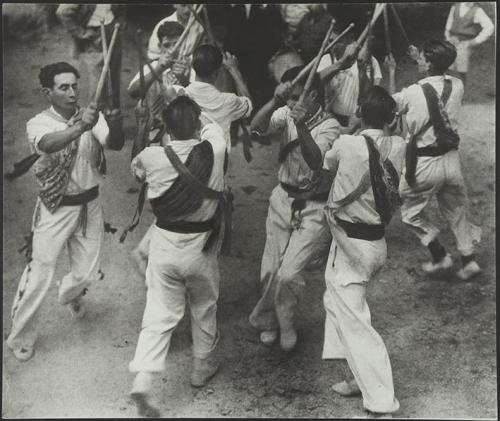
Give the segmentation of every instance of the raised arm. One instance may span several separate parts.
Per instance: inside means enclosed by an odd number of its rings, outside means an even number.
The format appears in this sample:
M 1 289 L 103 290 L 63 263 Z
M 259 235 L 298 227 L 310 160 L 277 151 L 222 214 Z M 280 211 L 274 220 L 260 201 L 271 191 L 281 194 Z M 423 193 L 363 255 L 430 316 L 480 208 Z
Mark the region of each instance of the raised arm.
M 228 52 L 224 52 L 223 59 L 223 64 L 228 70 L 235 82 L 236 91 L 239 96 L 244 96 L 251 99 L 250 93 L 246 84 L 243 78 L 239 69 L 236 57 Z
M 166 55 L 161 55 L 159 59 L 155 62 L 150 64 L 152 68 L 159 78 L 166 70 L 172 66 L 173 62 L 170 56 L 165 54 Z M 127 91 L 131 98 L 135 99 L 139 99 L 142 95 L 141 88 L 140 78 L 138 73 L 133 79 L 129 85 Z M 156 79 L 152 73 L 146 65 L 144 77 L 145 87 L 146 91 L 148 90 Z
M 352 66 L 355 62 L 358 50 L 355 44 L 351 44 L 346 47 L 344 54 L 340 60 L 327 67 L 319 72 L 319 76 L 323 84 L 327 83 L 337 74 L 341 71 L 346 69 Z
M 80 137 L 85 132 L 93 128 L 98 120 L 99 115 L 96 104 L 91 104 L 83 110 L 81 119 L 79 120 L 73 125 L 64 130 L 46 134 L 42 137 L 38 143 L 38 149 L 43 152 L 48 153 L 52 153 L 57 152 L 63 149 L 72 142 Z
M 285 104 L 287 95 L 289 90 L 291 86 L 291 82 L 285 82 L 280 84 L 276 87 L 274 95 L 272 99 L 267 103 L 256 113 L 251 122 L 251 131 L 256 131 L 261 134 L 265 134 L 268 130 L 271 117 L 276 109 Z

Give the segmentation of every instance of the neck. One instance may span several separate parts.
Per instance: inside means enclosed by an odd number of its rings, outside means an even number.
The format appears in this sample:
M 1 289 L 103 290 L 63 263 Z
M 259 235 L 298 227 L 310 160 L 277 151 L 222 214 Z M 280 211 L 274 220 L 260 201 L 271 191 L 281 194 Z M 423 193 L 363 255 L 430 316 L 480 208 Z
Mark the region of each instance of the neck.
M 216 76 L 217 75 L 206 76 L 208 77 L 203 77 L 196 75 L 195 80 L 213 85 L 215 84 Z
M 55 111 L 66 119 L 68 120 L 75 114 L 76 108 L 71 110 L 72 109 L 62 109 L 55 105 L 52 105 Z
M 430 70 L 427 72 L 428 76 L 444 76 L 445 73 L 442 73 L 431 70 Z

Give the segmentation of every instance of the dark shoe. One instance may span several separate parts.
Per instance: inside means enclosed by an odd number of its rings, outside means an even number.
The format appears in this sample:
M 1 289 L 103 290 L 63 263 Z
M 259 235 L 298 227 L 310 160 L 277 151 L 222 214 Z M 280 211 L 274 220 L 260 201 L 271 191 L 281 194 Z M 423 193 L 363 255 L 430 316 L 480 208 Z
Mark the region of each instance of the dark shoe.
M 213 353 L 206 358 L 202 359 L 194 357 L 194 365 L 193 370 L 191 376 L 191 385 L 194 387 L 201 387 L 205 386 L 210 379 L 216 374 L 219 368 L 219 363 L 217 360 L 215 352 L 211 352 Z

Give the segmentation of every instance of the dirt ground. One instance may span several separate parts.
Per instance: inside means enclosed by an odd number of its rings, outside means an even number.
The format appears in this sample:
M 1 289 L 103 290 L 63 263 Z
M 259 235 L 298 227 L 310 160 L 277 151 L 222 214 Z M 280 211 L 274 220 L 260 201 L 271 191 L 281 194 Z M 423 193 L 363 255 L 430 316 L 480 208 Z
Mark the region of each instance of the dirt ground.
M 465 283 L 452 279 L 427 279 L 419 267 L 428 255 L 396 216 L 388 231 L 388 260 L 379 280 L 369 286 L 368 298 L 374 325 L 385 340 L 392 363 L 396 393 L 401 405 L 398 418 L 497 418 L 496 375 L 495 190 L 495 93 L 494 42 L 490 40 L 475 52 L 460 123 L 462 161 L 471 200 L 470 218 L 483 228 L 483 242 L 477 255 L 484 273 L 474 281 Z M 342 376 L 339 362 L 321 360 L 324 318 L 322 299 L 324 284 L 321 272 L 311 273 L 298 320 L 299 343 L 295 352 L 286 358 L 278 349 L 260 346 L 257 333 L 248 326 L 247 318 L 257 300 L 260 261 L 265 239 L 265 220 L 270 192 L 276 184 L 277 148 L 254 145 L 252 163 L 245 163 L 240 143 L 232 151 L 228 180 L 235 194 L 233 256 L 221 259 L 222 284 L 218 315 L 222 336 L 220 351 L 223 361 L 221 371 L 206 387 L 196 391 L 188 385 L 191 360 L 189 322 L 186 317 L 175 332 L 164 375 L 158 378 L 154 396 L 163 417 L 354 417 L 364 415 L 360 398 L 337 397 L 329 387 Z M 145 302 L 145 284 L 135 271 L 129 255 L 153 219 L 148 205 L 138 228 L 120 245 L 117 234 L 106 236 L 101 265 L 106 277 L 93 286 L 87 295 L 88 313 L 84 320 L 72 320 L 68 310 L 58 304 L 55 281 L 41 310 L 42 326 L 34 358 L 24 363 L 17 361 L 3 342 L 3 418 L 23 418 L 136 417 L 136 412 L 127 395 L 133 378 L 127 369 L 135 349 Z M 24 131 L 27 120 L 46 107 L 38 87 L 37 72 L 42 65 L 68 58 L 69 39 L 58 27 L 46 39 L 18 45 L 7 41 L 4 46 L 3 172 L 29 152 Z M 10 307 L 26 260 L 18 251 L 29 228 L 36 195 L 34 176 L 30 174 L 3 186 L 3 333 L 6 338 L 10 328 Z M 108 175 L 101 192 L 106 221 L 121 230 L 129 222 L 135 207 L 137 186 L 129 172 L 131 141 L 134 131 L 133 102 L 124 96 L 128 140 L 123 152 L 108 152 Z M 137 67 L 136 54 L 124 54 L 123 86 L 131 79 Z M 404 63 L 398 82 L 414 80 L 418 75 Z M 66 254 L 60 259 L 56 280 L 69 268 Z M 453 251 L 453 237 L 445 230 L 442 239 Z M 86 79 L 84 74 L 80 85 L 85 93 Z M 438 212 L 434 203 L 431 212 Z

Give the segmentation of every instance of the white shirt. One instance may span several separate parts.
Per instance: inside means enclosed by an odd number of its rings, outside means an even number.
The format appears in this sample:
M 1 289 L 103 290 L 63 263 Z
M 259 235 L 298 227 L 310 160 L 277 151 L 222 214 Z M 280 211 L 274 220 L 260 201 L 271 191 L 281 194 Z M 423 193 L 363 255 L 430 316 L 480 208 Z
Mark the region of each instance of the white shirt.
M 482 8 L 478 7 L 474 15 L 473 22 L 481 26 L 482 30 L 473 40 L 474 44 L 480 44 L 487 40 L 494 32 L 494 24 Z M 445 33 L 446 39 L 450 36 L 449 32 L 451 28 L 456 5 L 452 5 L 451 9 L 447 20 Z M 460 2 L 458 12 L 460 17 L 462 17 L 472 8 L 465 4 L 465 2 Z
M 104 24 L 107 25 L 113 22 L 114 18 L 114 15 L 111 8 L 111 4 L 97 4 L 94 12 L 90 18 L 87 24 L 88 27 L 100 27 L 101 21 L 104 20 Z
M 327 109 L 334 113 L 346 116 L 351 116 L 355 114 L 358 105 L 359 89 L 359 71 L 357 61 L 348 69 L 341 71 L 330 80 L 325 86 L 325 101 Z M 372 56 L 372 64 L 374 75 L 374 80 L 382 80 L 382 75 L 380 66 L 376 58 Z M 329 53 L 322 57 L 318 66 L 317 73 L 333 64 Z M 370 77 L 370 70 L 368 67 L 366 76 Z
M 278 172 L 278 177 L 279 181 L 302 189 L 309 189 L 313 173 L 303 158 L 300 145 L 291 151 L 281 165 Z M 319 109 L 316 115 L 311 118 L 306 124 L 310 127 L 314 126 L 310 131 L 312 137 L 319 148 L 323 157 L 326 152 L 330 149 L 333 143 L 340 136 L 340 124 L 333 118 L 328 118 L 315 126 L 314 121 L 320 121 L 324 113 L 323 109 Z M 288 106 L 284 106 L 274 111 L 271 117 L 267 131 L 268 134 L 281 132 L 281 147 L 285 147 L 284 146 L 297 138 L 297 130 L 294 122 L 291 116 L 291 111 Z
M 168 22 L 176 22 L 180 23 L 177 16 L 177 12 L 175 12 L 163 19 L 158 22 L 155 26 L 150 37 L 148 44 L 148 57 L 153 60 L 158 58 L 160 54 L 160 46 L 159 48 L 160 41 L 158 37 L 158 30 L 163 23 Z
M 285 22 L 288 26 L 290 32 L 292 33 L 296 32 L 298 26 L 301 20 L 314 6 L 318 6 L 320 4 L 299 4 L 291 3 L 289 4 L 280 4 L 280 9 L 282 17 Z M 326 9 L 326 5 L 322 5 L 325 9 Z
M 252 103 L 249 98 L 231 93 L 220 92 L 215 86 L 201 81 L 194 81 L 185 88 L 186 94 L 190 96 L 200 107 L 205 113 L 221 126 L 226 140 L 228 153 L 231 149 L 230 126 L 232 122 L 245 117 L 249 117 L 252 111 Z
M 426 100 L 422 89 L 420 85 L 427 83 L 431 84 L 436 91 L 438 96 L 441 96 L 444 85 L 444 78 L 452 80 L 452 92 L 445 106 L 452 128 L 456 130 L 458 126 L 458 119 L 464 91 L 463 83 L 460 79 L 448 75 L 444 76 L 435 76 L 427 77 L 393 95 L 393 97 L 397 104 L 398 111 L 405 114 L 407 127 L 410 128 L 415 124 L 415 129 L 417 133 L 430 119 Z M 428 146 L 434 143 L 436 139 L 433 128 L 431 127 L 417 137 L 417 147 L 421 147 Z M 407 134 L 407 142 L 411 135 Z M 425 159 L 425 156 L 420 159 Z
M 325 153 L 324 168 L 336 173 L 329 195 L 327 206 L 341 219 L 348 222 L 374 225 L 381 224 L 381 220 L 376 208 L 372 188 L 370 187 L 356 200 L 340 208 L 335 202 L 341 200 L 353 191 L 359 184 L 365 172 L 369 170 L 369 152 L 363 134 L 370 136 L 380 150 L 382 145 L 384 150 L 390 150 L 388 157 L 400 176 L 405 158 L 406 143 L 400 136 L 393 136 L 387 137 L 383 135 L 383 130 L 373 129 L 365 129 L 358 135 L 341 135 L 334 143 L 332 149 Z
M 148 183 L 148 189 L 147 193 L 148 199 L 152 199 L 157 198 L 164 194 L 172 185 L 179 175 L 167 157 L 164 150 L 163 146 L 148 146 L 134 158 L 131 164 L 132 174 L 140 180 Z M 207 124 L 201 129 L 200 140 L 196 139 L 177 141 L 168 141 L 170 145 L 183 163 L 187 160 L 189 154 L 196 145 L 205 140 L 210 142 L 212 146 L 214 154 L 214 162 L 211 176 L 209 177 L 208 187 L 218 191 L 222 191 L 224 187 L 224 177 L 223 166 L 225 157 L 226 145 L 221 128 L 216 124 Z M 202 221 L 210 219 L 214 214 L 217 207 L 217 201 L 209 199 L 204 199 L 202 206 L 195 212 L 189 216 L 186 220 L 193 221 Z
M 102 146 L 106 146 L 109 133 L 109 129 L 106 121 L 102 113 L 99 113 L 99 118 L 97 123 L 91 130 L 84 132 L 81 136 L 78 151 L 68 185 L 65 194 L 77 194 L 94 187 L 102 180 L 102 176 L 94 165 L 96 161 L 96 154 L 99 152 L 94 143 L 96 139 Z M 41 139 L 47 134 L 62 131 L 69 127 L 66 123 L 57 120 L 44 113 L 40 113 L 28 121 L 27 126 L 27 131 L 28 139 L 33 150 L 42 155 L 35 164 L 35 171 L 38 166 L 43 167 L 52 159 L 51 154 L 44 153 L 38 149 L 38 145 Z M 65 119 L 51 107 L 51 111 L 61 117 L 61 119 Z

